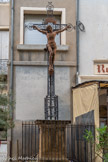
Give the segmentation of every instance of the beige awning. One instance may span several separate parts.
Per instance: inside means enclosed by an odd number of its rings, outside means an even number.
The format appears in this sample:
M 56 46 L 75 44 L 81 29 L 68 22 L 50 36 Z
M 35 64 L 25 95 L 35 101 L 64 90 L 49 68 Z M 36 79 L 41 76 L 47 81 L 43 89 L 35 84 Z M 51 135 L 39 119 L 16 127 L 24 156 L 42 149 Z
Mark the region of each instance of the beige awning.
M 79 124 L 95 124 L 98 128 L 99 124 L 99 106 L 98 89 L 98 84 L 92 83 L 92 85 L 85 86 L 74 89 L 73 90 L 73 122 Z

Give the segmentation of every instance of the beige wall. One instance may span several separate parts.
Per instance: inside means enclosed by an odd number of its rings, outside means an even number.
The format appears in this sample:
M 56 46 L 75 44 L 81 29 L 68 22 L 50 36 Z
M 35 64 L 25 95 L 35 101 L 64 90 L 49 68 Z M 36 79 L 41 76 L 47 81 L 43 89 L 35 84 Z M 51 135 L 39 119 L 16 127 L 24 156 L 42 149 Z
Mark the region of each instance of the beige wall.
M 28 60 L 28 52 L 26 51 L 20 51 L 20 53 L 17 49 L 17 46 L 20 42 L 20 7 L 46 7 L 47 3 L 48 5 L 48 0 L 45 1 L 41 0 L 22 0 L 15 0 L 15 8 L 14 25 L 14 51 L 15 49 L 14 56 L 14 60 L 18 61 L 22 59 L 21 57 L 23 54 L 23 60 Z M 72 61 L 76 62 L 76 32 L 75 30 L 71 32 L 66 32 L 67 40 L 66 44 L 69 45 L 69 51 L 67 52 L 63 52 L 61 57 L 61 54 L 57 52 L 56 60 L 63 61 Z M 76 17 L 75 13 L 76 7 L 76 0 L 57 0 L 53 0 L 52 2 L 55 8 L 65 8 L 66 10 L 66 23 L 72 23 L 74 26 L 76 23 Z M 37 55 L 40 54 L 40 57 L 38 57 L 38 60 L 43 61 L 44 61 L 44 54 L 43 52 L 39 52 L 37 53 L 32 51 L 31 54 L 31 60 L 33 59 L 34 61 L 37 60 Z
M 42 45 L 41 47 L 37 46 L 28 45 L 24 46 L 24 45 L 18 49 L 20 42 L 20 13 L 21 7 L 37 7 L 46 8 L 47 3 L 48 5 L 48 0 L 44 1 L 46 0 L 15 0 L 14 3 L 14 63 L 14 78 L 13 83 L 15 100 L 17 100 L 16 95 L 19 94 L 15 91 L 17 90 L 16 83 L 16 76 L 17 76 L 16 72 L 19 66 L 20 67 L 25 67 L 29 66 L 30 68 L 31 69 L 35 67 L 42 66 L 46 67 L 47 63 L 46 55 L 44 51 L 44 47 Z M 71 86 L 73 86 L 75 85 L 76 69 L 76 30 L 74 30 L 70 32 L 66 31 L 66 46 L 64 46 L 58 47 L 55 64 L 59 72 L 59 66 L 62 70 L 62 67 L 67 68 L 68 68 L 69 76 L 67 79 L 68 81 L 66 85 L 69 88 L 62 93 L 66 95 L 69 93 L 69 101 L 66 102 L 66 104 L 69 104 L 70 111 L 71 109 Z M 55 8 L 65 8 L 66 14 L 66 23 L 71 23 L 74 25 L 76 25 L 76 0 L 52 0 L 52 2 Z M 61 90 L 59 89 L 58 91 L 60 92 Z M 43 101 L 44 100 L 42 96 L 41 95 Z M 61 76 L 63 73 L 62 71 Z M 11 51 L 11 46 L 10 49 Z M 16 113 L 15 116 L 16 118 Z
M 23 88 L 27 82 L 29 87 L 31 83 L 35 88 L 31 94 L 31 98 L 34 99 L 32 98 L 36 96 L 37 103 L 39 101 L 38 96 L 37 97 L 36 95 L 36 87 L 38 80 L 39 79 L 32 81 L 33 77 L 34 79 L 35 73 L 33 75 L 34 70 L 39 68 L 40 66 L 40 69 L 45 68 L 46 68 L 47 64 L 46 55 L 44 51 L 44 47 L 42 45 L 41 47 L 33 45 L 23 45 L 19 48 L 20 40 L 20 11 L 21 7 L 38 7 L 45 8 L 48 3 L 49 0 L 15 0 L 14 3 L 14 63 L 14 78 L 13 83 L 14 91 L 14 95 L 16 103 L 16 108 L 19 102 L 22 105 L 18 99 L 20 97 L 22 97 L 22 103 L 26 102 L 25 98 L 28 97 L 30 94 L 27 90 L 25 86 L 25 91 Z M 62 112 L 64 106 L 64 114 L 65 114 L 69 111 L 71 111 L 71 86 L 75 85 L 76 63 L 76 30 L 71 31 L 73 32 L 66 32 L 66 46 L 60 46 L 57 51 L 55 65 L 57 70 L 56 72 L 59 76 L 55 76 L 56 80 L 60 78 L 62 84 L 60 84 L 61 86 L 64 83 L 63 89 L 57 82 L 56 87 L 56 95 L 59 95 L 59 103 L 61 103 L 60 107 Z M 66 23 L 71 23 L 76 26 L 76 0 L 52 0 L 52 2 L 55 8 L 65 8 L 66 12 Z M 24 86 L 22 84 L 23 79 L 22 76 L 20 82 L 19 82 L 15 79 L 23 72 L 25 76 L 27 73 L 25 72 L 29 72 L 29 80 L 31 77 L 31 82 L 28 83 L 28 79 L 25 80 L 25 82 Z M 32 106 L 34 103 L 38 108 L 38 113 L 42 108 L 44 114 L 44 103 L 42 107 L 38 107 L 38 105 L 41 106 L 39 103 L 35 104 L 35 102 L 32 102 Z M 15 108 L 15 114 L 14 116 L 16 120 L 18 110 L 19 109 L 23 111 L 21 107 L 21 106 L 16 110 Z M 47 81 L 43 75 L 42 74 L 40 81 L 40 82 L 44 79 L 46 83 L 45 83 L 47 88 Z M 47 94 L 47 91 L 44 89 L 42 89 L 42 94 Z M 43 103 L 45 95 L 44 96 L 44 97 L 41 94 L 40 97 Z M 27 113 L 30 108 L 31 107 L 26 107 Z M 24 94 L 20 93 L 21 88 L 23 90 Z M 35 114 L 33 110 L 32 109 L 31 113 Z M 63 77 L 64 75 L 69 77 Z M 61 101 L 66 101 L 64 105 L 64 102 Z M 72 113 L 67 113 L 70 114 L 66 116 L 68 116 Z M 22 119 L 23 117 L 23 112 L 22 114 Z M 47 76 L 46 72 L 45 76 Z M 35 95 L 33 96 L 33 92 Z M 67 96 L 69 96 L 68 98 L 67 100 Z M 27 99 L 29 100 L 30 98 L 30 97 Z M 29 93 L 29 94 L 28 96 L 27 93 Z M 20 69 L 20 71 L 17 70 Z M 20 88 L 17 87 L 20 86 Z M 68 72 L 65 71 L 67 70 Z
M 9 26 L 9 6 L 10 8 L 9 4 L 0 4 L 0 28 L 10 27 Z
M 43 46 L 39 47 L 40 46 L 26 45 L 18 46 L 20 43 L 20 11 L 21 7 L 38 7 L 45 8 L 48 3 L 49 0 L 15 0 L 14 3 L 15 3 L 14 10 L 14 42 L 14 77 L 13 81 L 14 93 L 14 97 L 16 104 L 14 116 L 16 120 L 17 119 L 22 120 L 22 119 L 26 120 L 30 119 L 36 119 L 35 113 L 36 114 L 41 113 L 40 111 L 41 109 L 44 115 L 44 98 L 47 94 L 47 70 L 45 70 L 47 66 L 47 61 Z M 68 46 L 63 46 L 59 47 L 56 56 L 55 66 L 56 72 L 57 75 L 55 76 L 56 82 L 55 88 L 56 90 L 56 95 L 59 95 L 60 112 L 64 117 L 60 117 L 65 120 L 66 113 L 68 117 L 66 119 L 70 117 L 70 115 L 69 111 L 71 111 L 71 86 L 75 85 L 76 63 L 76 32 L 75 30 L 71 32 L 66 32 L 66 45 Z M 52 0 L 52 2 L 55 8 L 65 8 L 66 10 L 66 23 L 72 23 L 74 26 L 76 23 L 76 0 Z M 33 108 L 32 110 L 30 106 L 28 106 L 27 101 L 34 106 L 34 110 Z M 24 116 L 25 111 L 30 113 L 27 119 L 27 115 Z M 36 91 L 40 88 L 39 93 Z M 26 107 L 22 106 L 23 104 L 25 105 L 26 103 Z M 14 131 L 13 137 L 15 137 L 15 133 Z M 45 88 L 41 88 L 44 86 L 45 84 Z M 46 71 L 44 74 L 42 72 Z M 36 88 L 39 84 L 40 86 Z M 34 118 L 33 118 L 33 114 L 34 114 Z M 20 130 L 20 126 L 18 126 L 19 128 Z M 21 92 L 22 90 L 23 94 Z M 64 113 L 61 112 L 64 111 Z M 20 115 L 20 119 L 19 118 Z
M 37 7 L 46 8 L 47 3 L 48 5 L 48 0 L 44 1 L 45 0 L 15 0 L 14 3 L 14 83 L 14 94 L 16 94 L 16 75 L 15 71 L 18 66 L 36 66 L 46 66 L 46 56 L 43 49 L 45 48 L 41 46 L 41 49 L 38 48 L 38 46 L 26 45 L 26 47 L 22 45 L 22 49 L 18 49 L 18 45 L 20 44 L 20 13 L 21 7 Z M 68 82 L 70 89 L 73 84 L 73 86 L 75 85 L 76 69 L 76 30 L 74 30 L 70 32 L 66 31 L 66 45 L 68 46 L 63 47 L 63 46 L 58 49 L 57 52 L 55 62 L 56 66 L 67 67 L 69 68 L 69 84 Z M 76 25 L 76 0 L 52 0 L 52 2 L 55 8 L 65 8 L 66 12 L 66 23 L 71 23 L 74 25 Z M 71 94 L 71 90 L 69 90 L 70 92 L 70 96 Z M 16 101 L 16 97 L 15 95 L 15 99 Z M 71 104 L 71 100 L 70 98 L 70 102 Z
M 29 66 L 30 68 L 31 69 L 35 67 L 44 66 L 45 68 L 47 64 L 46 55 L 44 51 L 44 47 L 42 45 L 41 47 L 37 46 L 28 45 L 24 46 L 24 45 L 18 49 L 20 41 L 20 11 L 21 7 L 38 7 L 45 8 L 48 3 L 48 0 L 44 1 L 46 0 L 15 0 L 14 3 L 14 63 L 14 78 L 13 82 L 15 101 L 17 101 L 17 94 L 18 94 L 16 90 L 18 89 L 19 90 L 16 86 L 16 81 L 17 71 L 18 67 L 21 67 L 23 72 L 23 67 L 25 67 Z M 68 81 L 66 84 L 67 88 L 68 87 L 63 93 L 64 95 L 68 95 L 66 94 L 69 93 L 69 101 L 66 102 L 67 106 L 69 103 L 69 108 L 71 112 L 71 86 L 73 86 L 75 85 L 76 69 L 76 30 L 71 31 L 73 32 L 66 32 L 66 46 L 63 46 L 59 47 L 57 51 L 55 64 L 59 72 L 59 67 L 64 67 L 68 68 L 69 76 L 67 79 Z M 74 25 L 76 25 L 76 0 L 52 0 L 52 2 L 55 8 L 65 8 L 66 12 L 66 23 L 71 23 Z M 63 98 L 63 97 L 62 93 L 61 95 L 62 95 L 61 102 Z M 42 100 L 44 100 L 44 99 L 41 95 Z M 60 92 L 61 90 L 59 89 L 58 91 Z M 15 117 L 16 119 L 16 115 L 15 113 Z M 63 73 L 62 71 L 61 76 Z M 32 75 L 31 72 L 30 75 Z M 32 76 L 31 76 L 29 77 L 34 77 Z M 23 102 L 25 102 L 24 99 Z M 62 76 L 61 77 L 63 80 Z

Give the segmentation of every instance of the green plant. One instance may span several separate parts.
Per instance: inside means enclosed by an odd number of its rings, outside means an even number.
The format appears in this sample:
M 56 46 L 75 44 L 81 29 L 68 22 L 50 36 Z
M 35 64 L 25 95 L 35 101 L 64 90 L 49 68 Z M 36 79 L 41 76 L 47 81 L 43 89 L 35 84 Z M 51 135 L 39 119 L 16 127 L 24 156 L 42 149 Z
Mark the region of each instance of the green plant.
M 12 96 L 8 93 L 7 92 L 7 83 L 6 76 L 2 74 L 1 76 L 0 74 L 0 139 L 5 139 L 7 135 L 7 130 L 10 128 L 14 127 L 14 123 L 12 119 L 11 111 L 10 107 L 14 107 L 14 102 L 12 101 L 10 101 L 10 96 Z
M 108 162 L 108 127 L 106 126 L 99 128 L 96 129 L 97 135 L 96 133 L 96 138 L 94 138 L 93 133 L 90 131 L 86 130 L 85 133 L 84 138 L 85 138 L 87 142 L 92 142 L 90 143 L 95 144 L 96 147 L 95 152 L 97 155 L 98 156 L 102 159 L 103 159 L 104 162 Z

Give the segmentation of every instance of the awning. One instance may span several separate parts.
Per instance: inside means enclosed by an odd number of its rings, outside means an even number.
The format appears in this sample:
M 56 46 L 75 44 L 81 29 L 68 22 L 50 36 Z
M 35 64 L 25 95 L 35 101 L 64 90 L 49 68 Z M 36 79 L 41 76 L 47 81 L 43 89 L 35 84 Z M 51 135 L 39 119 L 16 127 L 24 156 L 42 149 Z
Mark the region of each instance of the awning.
M 99 88 L 106 88 L 107 90 L 108 86 L 108 81 L 94 80 L 90 81 L 87 81 L 79 84 L 71 88 L 73 89 L 81 87 L 89 86 L 90 85 L 97 84 Z

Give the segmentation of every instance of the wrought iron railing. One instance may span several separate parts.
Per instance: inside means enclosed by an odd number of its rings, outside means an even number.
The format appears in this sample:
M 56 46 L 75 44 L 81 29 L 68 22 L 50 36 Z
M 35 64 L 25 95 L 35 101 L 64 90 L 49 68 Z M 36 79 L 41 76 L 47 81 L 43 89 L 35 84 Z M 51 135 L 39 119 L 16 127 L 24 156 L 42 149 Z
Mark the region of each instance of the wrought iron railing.
M 8 66 L 7 65 L 8 59 L 0 59 L 0 74 L 7 74 L 8 70 Z
M 17 160 L 22 160 L 26 159 L 26 161 L 38 161 L 36 162 L 43 161 L 61 161 L 68 162 L 66 161 L 75 162 L 93 162 L 95 154 L 94 153 L 94 145 L 91 144 L 93 143 L 89 143 L 84 139 L 85 130 L 90 130 L 95 136 L 95 126 L 93 125 L 75 125 L 67 124 L 69 125 L 61 124 L 56 124 L 50 125 L 52 124 L 37 125 L 36 122 L 23 122 L 22 125 L 22 137 L 21 141 L 17 140 Z

